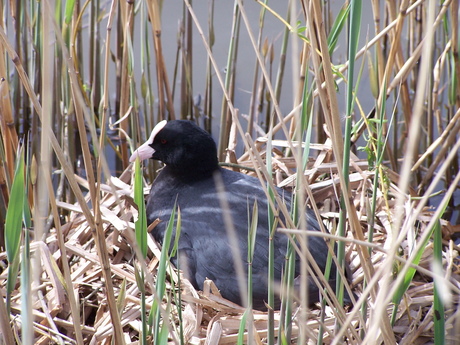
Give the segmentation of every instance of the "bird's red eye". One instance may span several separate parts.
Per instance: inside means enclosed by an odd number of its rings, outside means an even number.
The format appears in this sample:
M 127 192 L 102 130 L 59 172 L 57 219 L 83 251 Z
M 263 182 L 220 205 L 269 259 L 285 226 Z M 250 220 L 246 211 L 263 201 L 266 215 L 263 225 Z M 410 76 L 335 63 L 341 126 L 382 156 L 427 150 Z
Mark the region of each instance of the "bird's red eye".
M 166 144 L 167 142 L 167 140 L 166 139 L 162 139 L 159 141 L 163 144 Z

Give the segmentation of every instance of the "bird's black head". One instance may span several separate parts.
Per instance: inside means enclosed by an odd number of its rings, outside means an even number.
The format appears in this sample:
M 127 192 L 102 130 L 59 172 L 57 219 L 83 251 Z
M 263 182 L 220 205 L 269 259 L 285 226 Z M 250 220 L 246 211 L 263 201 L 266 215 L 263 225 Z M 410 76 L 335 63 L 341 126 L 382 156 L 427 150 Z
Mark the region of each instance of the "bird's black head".
M 142 160 L 150 158 L 161 161 L 167 166 L 169 171 L 179 176 L 189 177 L 193 179 L 208 177 L 218 168 L 217 149 L 214 141 L 207 131 L 202 129 L 194 123 L 190 121 L 180 120 L 167 121 L 162 121 L 156 125 L 151 134 L 150 138 L 134 152 L 130 159 L 131 163 L 138 157 Z

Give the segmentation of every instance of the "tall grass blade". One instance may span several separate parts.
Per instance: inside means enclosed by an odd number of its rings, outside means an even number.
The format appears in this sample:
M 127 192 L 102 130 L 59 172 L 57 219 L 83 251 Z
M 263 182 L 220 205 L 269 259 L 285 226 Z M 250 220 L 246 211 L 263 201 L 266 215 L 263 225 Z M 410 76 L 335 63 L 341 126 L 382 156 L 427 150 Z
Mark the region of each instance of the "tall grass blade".
M 22 336 L 22 344 L 27 345 L 32 345 L 34 342 L 33 321 L 32 317 L 33 313 L 32 300 L 32 293 L 31 289 L 32 285 L 31 276 L 31 267 L 30 244 L 29 234 L 27 232 L 24 237 L 24 249 L 22 253 L 21 268 L 21 294 L 22 298 L 21 303 L 21 316 L 22 328 L 21 332 Z
M 143 175 L 140 166 L 140 161 L 137 157 L 134 164 L 134 200 L 138 208 L 138 218 L 135 224 L 135 231 L 136 241 L 142 256 L 139 260 L 145 260 L 147 253 L 147 224 L 143 186 Z M 136 280 L 140 288 L 141 298 L 141 317 L 142 327 L 141 344 L 147 344 L 148 322 L 146 304 L 145 278 L 143 269 L 139 272 L 137 268 L 135 269 L 136 275 Z
M 449 51 L 448 58 L 450 69 L 449 71 L 451 75 L 451 78 L 449 78 L 449 90 L 448 95 L 449 103 L 453 105 L 454 104 L 456 103 L 456 99 L 457 95 L 458 87 L 457 88 L 458 82 L 458 74 L 456 73 L 458 66 L 458 60 L 454 58 L 453 53 L 452 51 Z
M 252 266 L 256 242 L 256 238 L 258 221 L 258 208 L 257 201 L 255 201 L 252 211 L 252 215 L 249 214 L 250 210 L 248 209 L 248 245 L 247 260 L 248 264 L 247 275 L 248 279 L 247 292 L 248 299 L 247 307 L 245 312 L 240 322 L 238 338 L 238 344 L 243 344 L 244 334 L 245 329 L 249 330 L 248 331 L 248 344 L 252 344 L 253 340 L 252 336 L 253 324 L 252 315 L 253 297 L 253 283 Z
M 144 270 L 139 270 L 139 266 L 134 266 L 134 272 L 137 285 L 139 289 L 140 295 L 141 323 L 142 329 L 140 335 L 140 345 L 147 345 L 147 338 L 149 334 L 149 330 L 150 318 L 147 317 L 146 298 L 145 279 Z M 119 300 L 117 300 L 117 310 L 120 310 Z
M 235 80 L 237 51 L 239 34 L 240 22 L 241 15 L 239 6 L 237 0 L 234 1 L 233 17 L 232 30 L 229 45 L 229 50 L 227 58 L 225 81 L 225 89 L 230 96 L 231 100 L 233 100 L 233 93 L 232 89 L 234 86 Z M 218 157 L 223 160 L 225 148 L 228 146 L 228 140 L 230 129 L 229 117 L 227 115 L 228 109 L 227 100 L 223 96 L 221 112 L 222 114 L 220 126 L 220 131 L 218 149 Z
M 143 177 L 142 172 L 140 168 L 140 162 L 139 158 L 137 158 L 134 165 L 134 200 L 138 208 L 138 218 L 135 224 L 135 228 L 136 240 L 143 257 L 138 260 L 145 259 L 147 253 L 147 220 L 146 215 L 144 195 L 143 188 Z
M 158 337 L 158 341 L 153 344 L 168 344 L 169 325 L 167 322 L 163 322 L 162 327 L 161 325 L 160 333 Z M 169 316 L 169 313 L 168 314 Z
M 278 70 L 276 76 L 275 87 L 274 85 L 275 91 L 275 98 L 278 103 L 280 102 L 283 80 L 285 74 L 285 70 L 287 51 L 288 44 L 290 36 L 289 28 L 286 25 L 283 30 L 283 36 L 280 53 L 280 62 Z M 291 21 L 291 12 L 292 4 L 293 0 L 290 0 L 287 6 L 287 10 L 286 21 L 289 22 Z M 272 115 L 271 122 L 274 118 Z M 266 3 L 269 1 L 265 1 L 265 5 Z M 267 151 L 270 152 L 272 151 Z
M 267 341 L 268 345 L 273 345 L 275 342 L 275 335 L 274 328 L 275 330 L 274 313 L 274 299 L 275 295 L 274 288 L 274 259 L 275 255 L 274 238 L 275 232 L 277 228 L 277 223 L 275 220 L 275 216 L 272 207 L 268 204 L 268 224 L 270 232 L 268 247 L 268 294 L 267 298 L 268 310 L 268 328 Z M 267 146 L 267 152 L 272 153 L 273 120 L 273 116 L 269 128 Z M 272 175 L 273 168 L 272 167 L 272 158 L 271 154 L 267 154 L 266 159 L 266 166 L 268 174 Z M 268 195 L 269 199 L 274 203 L 275 199 L 275 194 L 269 183 L 267 183 Z
M 398 307 L 401 301 L 402 297 L 407 290 L 414 277 L 417 269 L 413 267 L 409 267 L 402 283 L 396 292 L 392 299 L 393 304 L 394 304 L 392 313 L 391 324 L 394 325 L 397 315 Z M 429 240 L 435 231 L 435 227 L 432 227 L 430 236 L 425 237 L 425 240 L 421 247 L 419 251 L 412 255 L 413 259 L 409 258 L 414 266 L 419 264 Z M 417 247 L 417 243 L 413 243 L 413 247 Z
M 349 62 L 347 88 L 346 113 L 346 118 L 344 138 L 343 164 L 342 168 L 344 179 L 346 185 L 344 191 L 349 191 L 349 173 L 352 126 L 353 119 L 352 118 L 353 108 L 355 101 L 355 93 L 357 88 L 354 84 L 355 59 L 359 40 L 361 24 L 361 12 L 362 4 L 360 0 L 353 0 L 350 5 L 350 28 L 348 54 Z M 338 235 L 342 237 L 345 236 L 345 221 L 347 217 L 346 203 L 344 199 L 350 196 L 341 194 L 340 208 L 340 212 L 338 230 Z M 343 266 L 345 259 L 345 244 L 342 240 L 337 242 L 337 261 Z M 344 287 L 341 276 L 337 270 L 336 283 L 336 290 L 339 301 L 343 303 L 343 295 Z
M 24 153 L 21 147 L 18 157 L 17 155 L 15 174 L 11 188 L 10 198 L 6 215 L 5 226 L 5 242 L 8 261 L 11 262 L 17 257 L 19 251 L 23 219 L 23 207 L 25 194 L 24 177 Z
M 327 41 L 329 52 L 331 55 L 334 51 L 341 32 L 342 32 L 344 26 L 348 17 L 350 10 L 350 4 L 344 6 L 339 12 L 331 28 L 328 36 Z
M 165 233 L 162 245 L 161 255 L 157 273 L 156 291 L 157 297 L 154 301 L 151 312 L 154 318 L 154 338 L 156 344 L 160 344 L 160 326 L 161 306 L 157 303 L 162 300 L 166 290 L 166 272 L 170 257 L 171 243 L 176 215 L 176 209 L 177 211 L 176 240 L 180 231 L 180 209 L 175 206 L 172 211 Z M 163 325 L 167 324 L 167 320 L 163 320 Z
M 444 302 L 441 293 L 445 288 L 439 286 L 445 282 L 435 273 L 434 286 L 434 318 L 434 329 L 435 345 L 441 345 L 445 344 L 445 313 Z M 442 261 L 443 257 L 442 244 L 442 233 L 440 221 L 439 219 L 434 226 L 434 247 L 433 268 L 439 268 L 440 272 L 442 272 Z
M 290 240 L 287 245 L 286 256 L 285 273 L 283 277 L 283 292 L 281 304 L 280 324 L 283 324 L 283 336 L 287 339 L 291 339 L 292 325 L 292 319 L 293 297 L 291 291 L 293 291 L 294 284 L 295 266 L 295 250 Z M 282 338 L 283 337 L 278 338 L 278 343 Z
M 74 14 L 74 9 L 76 1 L 74 0 L 70 0 L 65 2 L 65 15 L 64 20 L 67 25 L 69 25 L 71 22 L 72 18 Z
M 253 289 L 252 284 L 252 265 L 254 254 L 255 247 L 256 243 L 256 238 L 258 222 L 258 206 L 256 200 L 253 206 L 252 215 L 247 219 L 250 220 L 250 224 L 248 224 L 248 254 L 247 252 L 248 268 L 248 309 L 252 309 L 252 293 Z M 249 214 L 249 209 L 248 212 Z
M 6 214 L 5 225 L 5 238 L 6 252 L 9 264 L 7 284 L 7 307 L 8 313 L 10 312 L 11 294 L 13 291 L 17 280 L 19 267 L 19 251 L 22 234 L 23 214 L 25 193 L 24 176 L 24 152 L 22 148 L 18 152 L 16 163 L 15 175 L 12 183 L 9 202 Z
M 367 158 L 370 169 L 375 169 L 374 179 L 370 201 L 370 205 L 369 220 L 367 230 L 368 242 L 373 244 L 375 228 L 375 222 L 379 182 L 382 178 L 382 189 L 385 189 L 384 185 L 385 185 L 382 166 L 381 165 L 383 160 L 385 143 L 383 135 L 385 120 L 386 98 L 382 98 L 376 114 L 378 114 L 377 119 L 365 119 L 362 121 L 367 121 L 367 126 L 369 133 L 369 137 L 367 147 L 363 149 L 367 152 Z M 366 300 L 361 307 L 361 314 L 364 320 L 366 320 L 368 315 L 368 304 Z M 361 337 L 364 338 L 365 334 L 365 330 L 361 329 Z M 363 287 L 367 287 L 367 281 L 364 279 Z M 371 248 L 369 248 L 368 253 L 372 254 Z M 383 86 L 386 90 L 386 84 L 384 81 Z
M 121 316 L 123 309 L 125 305 L 126 293 L 126 279 L 123 279 L 122 283 L 120 287 L 119 293 L 117 299 L 117 309 L 120 315 Z
M 237 345 L 243 345 L 244 343 L 244 335 L 246 327 L 247 320 L 248 318 L 248 314 L 250 313 L 249 309 L 246 309 L 241 318 L 240 325 L 239 325 L 237 341 Z M 249 332 L 248 333 L 248 342 L 250 338 L 251 339 Z

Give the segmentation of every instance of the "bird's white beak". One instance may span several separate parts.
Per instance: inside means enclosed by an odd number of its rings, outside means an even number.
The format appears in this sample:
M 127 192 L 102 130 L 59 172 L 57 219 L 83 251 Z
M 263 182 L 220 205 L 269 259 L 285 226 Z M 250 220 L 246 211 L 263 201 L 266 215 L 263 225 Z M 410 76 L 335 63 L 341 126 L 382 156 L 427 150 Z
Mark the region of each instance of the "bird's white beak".
M 155 152 L 155 151 L 150 145 L 152 144 L 154 140 L 156 135 L 163 129 L 167 122 L 166 120 L 163 120 L 156 125 L 152 131 L 150 136 L 149 139 L 136 150 L 133 153 L 130 158 L 130 162 L 134 162 L 138 156 L 140 160 L 150 159 Z

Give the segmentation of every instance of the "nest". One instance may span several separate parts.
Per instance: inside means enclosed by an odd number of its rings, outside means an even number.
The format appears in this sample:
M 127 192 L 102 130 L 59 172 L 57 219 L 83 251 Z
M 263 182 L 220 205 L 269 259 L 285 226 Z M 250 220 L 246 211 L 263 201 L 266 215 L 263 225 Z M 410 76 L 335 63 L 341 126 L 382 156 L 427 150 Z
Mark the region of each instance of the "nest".
M 102 218 L 103 238 L 93 232 L 78 204 L 56 203 L 59 207 L 70 212 L 69 221 L 60 227 L 53 227 L 44 242 L 32 242 L 32 251 L 41 253 L 39 271 L 41 285 L 34 287 L 42 292 L 42 299 L 34 302 L 35 344 L 47 344 L 55 342 L 74 343 L 75 330 L 70 307 L 72 303 L 78 304 L 80 315 L 79 324 L 86 344 L 110 344 L 115 333 L 110 312 L 107 288 L 112 285 L 125 343 L 137 343 L 142 332 L 141 313 L 141 291 L 145 291 L 147 310 L 151 309 L 155 299 L 155 282 L 161 251 L 149 235 L 147 260 L 138 262 L 133 219 L 137 212 L 134 204 L 130 170 L 126 170 L 119 178 L 111 177 L 111 185 L 100 185 L 103 196 L 99 208 Z M 410 196 L 406 195 L 403 219 L 414 223 L 413 232 L 406 236 L 397 249 L 398 260 L 393 262 L 393 267 L 384 267 L 397 235 L 390 225 L 395 211 L 398 175 L 387 168 L 388 190 L 384 193 L 378 189 L 373 238 L 368 262 L 363 265 L 363 245 L 349 230 L 346 254 L 352 270 L 351 287 L 359 299 L 349 309 L 319 308 L 303 309 L 294 305 L 292 322 L 288 333 L 292 342 L 301 337 L 305 342 L 314 344 L 321 335 L 323 343 L 347 343 L 358 344 L 368 333 L 373 332 L 375 345 L 390 340 L 403 344 L 433 344 L 435 310 L 433 306 L 434 280 L 432 275 L 433 241 L 428 241 L 416 273 L 397 310 L 393 328 L 389 323 L 393 310 L 393 304 L 380 305 L 380 281 L 366 293 L 366 271 L 372 270 L 373 274 L 389 273 L 388 279 L 389 289 L 397 278 L 401 268 L 410 256 L 413 242 L 422 237 L 433 215 L 433 210 L 425 209 L 415 219 L 411 218 L 414 210 Z M 211 280 L 206 282 L 204 291 L 198 291 L 170 265 L 167 270 L 167 289 L 161 303 L 162 324 L 169 326 L 168 342 L 178 343 L 180 335 L 189 344 L 218 344 L 236 343 L 245 309 L 222 298 Z M 325 223 L 332 230 L 338 219 L 338 189 L 337 167 L 328 161 L 330 147 L 318 146 L 320 153 L 317 159 L 309 163 L 305 176 Z M 445 321 L 447 338 L 458 336 L 460 327 L 459 296 L 452 287 L 460 288 L 459 249 L 451 239 L 460 232 L 460 228 L 442 220 L 443 252 L 443 276 L 440 281 L 446 282 Z M 368 241 L 369 191 L 373 189 L 373 173 L 368 170 L 367 163 L 355 158 L 351 167 L 350 182 L 352 202 L 356 210 L 364 241 Z M 259 344 L 266 342 L 270 332 L 276 337 L 286 331 L 279 312 L 262 312 L 253 310 L 243 336 L 246 343 L 249 337 Z M 278 185 L 288 189 L 294 185 L 295 162 L 274 150 L 274 178 Z M 66 259 L 70 268 L 72 291 L 78 300 L 72 301 L 62 273 L 65 265 L 59 240 L 61 233 L 64 240 Z M 103 260 L 97 250 L 96 240 L 103 240 L 108 254 L 109 262 Z M 19 313 L 21 295 L 17 290 L 12 305 L 12 314 Z M 257 169 L 249 159 L 232 162 L 248 168 L 246 172 Z M 174 298 L 180 280 L 182 302 Z M 367 315 L 357 312 L 365 301 L 368 306 Z M 145 286 L 139 286 L 139 274 L 145 272 Z M 12 323 L 17 331 L 21 326 L 19 319 L 13 319 Z M 269 316 L 273 316 L 274 329 L 270 329 Z M 376 310 L 379 306 L 383 312 L 379 316 Z M 263 159 L 265 152 L 260 148 L 259 153 Z M 87 181 L 80 179 L 80 184 L 84 187 Z M 110 274 L 111 285 L 106 283 Z

